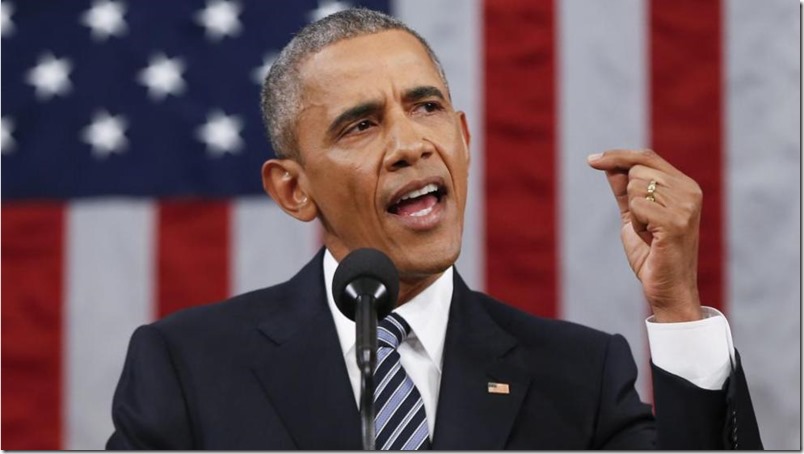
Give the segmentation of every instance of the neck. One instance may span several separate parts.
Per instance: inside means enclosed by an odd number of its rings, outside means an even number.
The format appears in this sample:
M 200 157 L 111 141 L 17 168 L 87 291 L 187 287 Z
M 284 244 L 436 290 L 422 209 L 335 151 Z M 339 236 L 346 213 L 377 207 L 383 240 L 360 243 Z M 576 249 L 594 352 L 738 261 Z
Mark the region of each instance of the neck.
M 418 295 L 436 281 L 443 273 L 443 272 L 432 275 L 428 275 L 423 277 L 410 278 L 400 277 L 400 287 L 397 305 L 398 307 L 408 302 Z
M 397 303 L 397 307 L 402 305 L 414 298 L 436 281 L 443 274 L 444 270 L 435 273 L 421 272 L 421 271 L 414 273 L 400 271 L 399 293 Z M 338 263 L 345 257 L 350 251 L 338 242 L 328 241 L 329 237 L 325 242 L 326 247 Z

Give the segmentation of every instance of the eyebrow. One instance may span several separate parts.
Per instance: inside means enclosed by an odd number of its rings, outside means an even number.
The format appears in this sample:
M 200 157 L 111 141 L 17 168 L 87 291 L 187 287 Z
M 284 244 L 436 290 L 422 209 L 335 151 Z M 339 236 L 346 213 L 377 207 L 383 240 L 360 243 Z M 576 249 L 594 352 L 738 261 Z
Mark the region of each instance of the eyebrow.
M 446 101 L 446 99 L 442 92 L 437 88 L 433 86 L 419 86 L 406 91 L 403 95 L 403 101 L 408 102 L 415 102 L 427 98 L 435 97 L 441 99 L 442 101 Z
M 344 125 L 361 118 L 381 111 L 383 107 L 382 103 L 375 101 L 371 101 L 369 102 L 361 103 L 346 110 L 337 116 L 333 122 L 330 125 L 327 132 L 328 135 L 333 136 L 337 135 L 339 129 Z

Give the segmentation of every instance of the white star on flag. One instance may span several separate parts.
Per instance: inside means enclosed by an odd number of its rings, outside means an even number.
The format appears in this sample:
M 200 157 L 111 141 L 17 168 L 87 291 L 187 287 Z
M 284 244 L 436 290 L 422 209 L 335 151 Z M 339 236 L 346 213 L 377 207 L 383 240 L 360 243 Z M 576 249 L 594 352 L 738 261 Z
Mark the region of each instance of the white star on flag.
M 92 147 L 93 154 L 98 158 L 105 158 L 114 153 L 122 154 L 127 145 L 127 140 L 124 133 L 127 123 L 123 116 L 111 116 L 106 110 L 96 113 L 91 123 L 82 130 L 82 139 Z
M 4 155 L 10 154 L 13 150 L 15 146 L 15 143 L 12 134 L 14 128 L 14 124 L 12 118 L 2 117 L 0 120 L 0 152 Z
M 252 71 L 252 77 L 253 81 L 261 86 L 270 69 L 277 57 L 277 53 L 273 52 L 272 53 L 266 54 L 263 58 L 262 65 L 256 68 Z
M 163 54 L 159 54 L 152 57 L 148 66 L 139 73 L 138 77 L 138 81 L 147 87 L 149 95 L 152 99 L 159 101 L 165 98 L 168 94 L 177 95 L 183 93 L 185 88 L 185 83 L 182 77 L 182 73 L 185 67 L 184 63 L 178 58 L 168 58 Z
M 221 39 L 225 36 L 236 36 L 241 30 L 241 25 L 238 18 L 241 8 L 239 4 L 228 0 L 213 0 L 207 2 L 207 6 L 196 14 L 196 20 L 205 28 L 207 37 L 216 41 Z
M 311 11 L 308 16 L 310 22 L 314 22 L 335 13 L 351 8 L 351 4 L 337 0 L 319 0 L 319 6 Z
M 243 142 L 239 134 L 243 127 L 242 120 L 234 115 L 229 116 L 220 111 L 215 111 L 209 115 L 206 123 L 198 129 L 197 134 L 198 139 L 206 144 L 208 152 L 212 155 L 217 156 L 221 156 L 227 153 L 231 154 L 235 154 L 242 148 Z
M 123 18 L 125 7 L 122 2 L 106 0 L 96 0 L 91 8 L 82 15 L 82 23 L 91 29 L 93 38 L 97 40 L 105 40 L 112 36 L 121 36 L 126 32 L 127 28 L 126 23 Z
M 41 99 L 46 100 L 56 95 L 63 95 L 70 91 L 71 87 L 71 83 L 68 76 L 73 66 L 67 58 L 59 59 L 49 53 L 40 57 L 38 64 L 28 72 L 26 78 L 27 82 L 35 87 L 37 97 Z
M 4 37 L 10 35 L 14 32 L 14 25 L 11 20 L 11 16 L 13 12 L 13 4 L 6 2 L 0 2 L 0 34 Z

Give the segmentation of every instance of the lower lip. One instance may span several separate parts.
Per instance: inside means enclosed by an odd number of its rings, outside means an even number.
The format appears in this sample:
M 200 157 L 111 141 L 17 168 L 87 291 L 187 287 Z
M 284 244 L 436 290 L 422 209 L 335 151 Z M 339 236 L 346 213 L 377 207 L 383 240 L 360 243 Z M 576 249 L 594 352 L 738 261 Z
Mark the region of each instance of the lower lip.
M 400 215 L 387 212 L 387 215 L 391 217 L 395 222 L 399 222 L 406 228 L 417 231 L 425 231 L 435 228 L 440 223 L 444 216 L 445 210 L 446 196 L 441 196 L 440 200 L 433 206 L 429 210 L 426 214 L 418 215 Z

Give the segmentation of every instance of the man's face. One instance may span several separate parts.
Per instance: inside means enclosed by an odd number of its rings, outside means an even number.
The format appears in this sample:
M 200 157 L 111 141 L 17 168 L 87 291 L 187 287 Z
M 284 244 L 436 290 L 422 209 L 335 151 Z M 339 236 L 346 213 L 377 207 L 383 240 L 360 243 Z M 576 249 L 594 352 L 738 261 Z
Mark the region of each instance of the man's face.
M 303 166 L 300 182 L 316 205 L 325 229 L 325 244 L 338 260 L 356 248 L 372 247 L 387 253 L 399 270 L 402 278 L 413 279 L 441 272 L 452 264 L 459 256 L 467 191 L 469 158 L 468 145 L 469 137 L 463 113 L 453 109 L 445 86 L 422 44 L 407 32 L 393 30 L 344 40 L 328 46 L 308 59 L 301 67 L 302 104 L 296 130 Z

